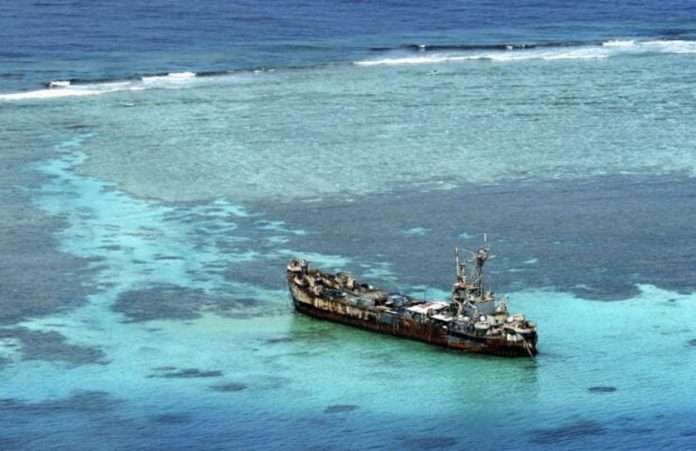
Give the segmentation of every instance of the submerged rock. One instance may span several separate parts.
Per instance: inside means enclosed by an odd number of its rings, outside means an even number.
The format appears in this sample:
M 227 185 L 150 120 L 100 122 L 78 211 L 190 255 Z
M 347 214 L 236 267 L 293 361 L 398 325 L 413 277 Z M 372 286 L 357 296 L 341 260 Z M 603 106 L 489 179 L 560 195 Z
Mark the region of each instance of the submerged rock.
M 587 389 L 591 393 L 606 393 L 613 392 L 617 391 L 617 388 L 612 386 L 594 386 Z
M 23 327 L 0 329 L 0 339 L 7 338 L 14 338 L 20 341 L 22 345 L 22 358 L 25 360 L 44 360 L 54 362 L 61 362 L 71 366 L 78 366 L 88 364 L 107 364 L 103 351 L 97 348 L 75 345 L 67 343 L 64 335 L 54 331 L 41 331 L 33 330 Z
M 356 405 L 347 405 L 340 404 L 338 405 L 331 405 L 327 407 L 324 409 L 324 413 L 330 414 L 333 413 L 339 413 L 352 411 L 356 410 L 360 407 Z
M 229 393 L 227 392 L 238 392 L 247 389 L 248 387 L 247 385 L 240 383 L 231 382 L 229 383 L 219 384 L 217 385 L 209 386 L 209 389 L 213 391 Z
M 266 342 L 268 344 L 275 344 L 292 342 L 294 338 L 290 337 L 278 337 L 280 338 L 275 338 L 267 339 Z

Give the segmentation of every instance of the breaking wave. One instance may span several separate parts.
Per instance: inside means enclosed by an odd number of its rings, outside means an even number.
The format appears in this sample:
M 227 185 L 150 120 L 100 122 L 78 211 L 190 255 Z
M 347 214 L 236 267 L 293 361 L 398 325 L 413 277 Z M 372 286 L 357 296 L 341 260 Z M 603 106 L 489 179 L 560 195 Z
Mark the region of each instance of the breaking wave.
M 696 41 L 686 40 L 645 40 L 615 39 L 590 43 L 572 42 L 561 43 L 466 45 L 441 45 L 409 44 L 394 48 L 372 48 L 367 50 L 385 54 L 383 57 L 355 61 L 349 64 L 360 66 L 434 64 L 482 60 L 501 62 L 510 62 L 532 60 L 566 60 L 599 59 L 620 55 L 657 53 L 696 54 Z M 255 68 L 257 69 L 201 72 L 179 72 L 152 74 L 126 80 L 71 80 L 61 79 L 47 82 L 44 89 L 0 94 L 0 100 L 50 99 L 54 98 L 98 95 L 123 91 L 139 91 L 153 89 L 176 89 L 214 83 L 228 83 L 233 80 L 240 81 L 260 73 L 275 72 L 273 68 Z M 312 69 L 318 66 L 309 67 L 288 67 L 283 70 L 304 69 Z
M 170 84 L 180 84 L 185 83 L 196 77 L 196 72 L 180 72 L 178 73 L 168 73 L 163 75 L 145 76 L 141 78 L 142 83 L 146 85 L 159 85 L 166 86 Z
M 190 72 L 178 72 L 143 76 L 138 79 L 94 82 L 75 80 L 57 80 L 46 83 L 46 88 L 38 90 L 4 94 L 0 94 L 0 100 L 16 100 L 39 99 L 98 95 L 123 91 L 139 91 L 151 89 L 173 89 L 209 82 L 214 77 L 230 79 L 234 74 L 230 72 L 223 72 L 204 72 L 200 73 Z
M 45 83 L 45 89 L 12 93 L 0 94 L 0 100 L 17 100 L 46 99 L 66 97 L 89 96 L 125 91 L 139 91 L 155 89 L 176 89 L 207 84 L 226 83 L 246 80 L 245 76 L 254 76 L 260 74 L 275 72 L 275 69 L 257 68 L 252 70 L 240 71 L 229 71 L 177 72 L 146 75 L 128 80 L 56 80 Z
M 0 95 L 0 100 L 17 100 L 44 99 L 68 97 L 97 95 L 111 92 L 127 90 L 135 90 L 135 86 L 130 82 L 126 81 L 122 82 L 117 82 L 97 83 L 80 85 L 67 81 L 61 81 L 59 82 L 50 82 L 47 89 L 5 94 Z
M 625 40 L 610 40 L 596 43 L 573 43 L 518 44 L 472 45 L 405 45 L 398 49 L 372 48 L 373 51 L 395 53 L 383 58 L 361 60 L 353 63 L 359 66 L 427 64 L 481 60 L 498 61 L 502 62 L 532 60 L 562 60 L 599 59 L 626 54 L 667 53 L 696 53 L 696 41 L 678 40 L 653 40 L 647 41 Z
M 71 85 L 71 82 L 67 80 L 55 80 L 57 81 L 52 81 L 48 83 L 48 87 L 51 88 L 62 87 L 66 87 Z

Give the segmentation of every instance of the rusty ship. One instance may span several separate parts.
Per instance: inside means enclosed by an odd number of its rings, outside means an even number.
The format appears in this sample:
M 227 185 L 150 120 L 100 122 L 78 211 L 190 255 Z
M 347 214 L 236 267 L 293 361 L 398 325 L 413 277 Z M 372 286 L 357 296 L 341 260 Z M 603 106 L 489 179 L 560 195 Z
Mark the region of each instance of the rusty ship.
M 471 255 L 472 269 L 467 275 L 467 264 L 459 259 L 459 251 L 455 248 L 456 280 L 449 300 L 421 300 L 399 293 L 382 290 L 365 283 L 359 283 L 348 273 L 326 273 L 311 267 L 306 260 L 292 260 L 287 267 L 287 277 L 291 294 L 296 311 L 317 318 L 341 323 L 372 331 L 421 341 L 457 350 L 503 356 L 525 356 L 532 357 L 536 355 L 537 331 L 535 323 L 526 319 L 524 315 L 508 313 L 507 296 L 498 301 L 484 280 L 484 265 L 490 256 L 490 249 L 485 244 Z

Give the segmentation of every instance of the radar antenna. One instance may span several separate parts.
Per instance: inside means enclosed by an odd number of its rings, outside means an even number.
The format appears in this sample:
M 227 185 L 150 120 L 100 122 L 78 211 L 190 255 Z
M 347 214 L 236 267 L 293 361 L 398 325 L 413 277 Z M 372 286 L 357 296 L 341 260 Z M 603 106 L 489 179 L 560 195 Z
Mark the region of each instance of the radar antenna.
M 485 293 L 484 273 L 483 268 L 487 260 L 494 257 L 490 252 L 490 247 L 487 240 L 487 234 L 483 234 L 483 242 L 477 251 L 466 250 L 472 254 L 471 258 L 473 265 L 469 279 L 467 278 L 466 269 L 466 264 L 460 261 L 459 254 L 459 249 L 455 247 L 455 259 L 457 274 L 457 281 L 454 286 L 453 291 L 453 300 L 458 302 L 463 299 L 484 297 Z

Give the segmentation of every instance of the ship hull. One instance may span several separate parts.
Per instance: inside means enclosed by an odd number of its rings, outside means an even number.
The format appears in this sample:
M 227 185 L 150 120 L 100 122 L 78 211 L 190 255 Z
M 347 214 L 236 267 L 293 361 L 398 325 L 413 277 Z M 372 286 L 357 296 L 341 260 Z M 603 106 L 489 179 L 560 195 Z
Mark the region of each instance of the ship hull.
M 459 332 L 449 331 L 445 328 L 416 322 L 412 320 L 383 312 L 357 307 L 333 300 L 315 296 L 296 286 L 290 285 L 290 291 L 296 311 L 305 315 L 315 318 L 339 323 L 370 331 L 419 341 L 455 350 L 485 354 L 513 357 L 527 357 L 536 354 L 536 338 L 530 347 L 525 347 L 524 343 L 511 343 L 503 339 L 493 339 Z

